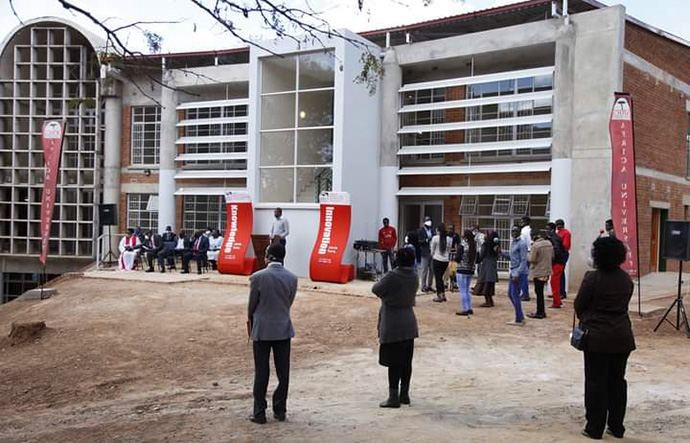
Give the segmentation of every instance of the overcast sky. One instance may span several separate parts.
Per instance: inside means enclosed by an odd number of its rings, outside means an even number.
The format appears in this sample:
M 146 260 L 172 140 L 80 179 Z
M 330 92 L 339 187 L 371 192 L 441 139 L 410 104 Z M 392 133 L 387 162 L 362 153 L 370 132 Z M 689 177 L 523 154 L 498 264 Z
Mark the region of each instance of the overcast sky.
M 121 25 L 137 20 L 175 21 L 180 23 L 147 26 L 163 36 L 163 52 L 179 52 L 230 48 L 244 45 L 235 40 L 188 0 L 73 0 L 77 4 L 87 8 L 100 19 L 107 19 L 110 26 Z M 400 25 L 518 2 L 514 0 L 432 0 L 428 6 L 424 6 L 424 0 L 364 0 L 364 10 L 360 12 L 357 7 L 357 0 L 284 0 L 291 5 L 308 3 L 314 10 L 320 11 L 334 28 L 348 28 L 354 31 L 362 31 Z M 626 6 L 627 13 L 645 22 L 690 41 L 690 0 L 604 0 L 606 4 L 620 3 Z M 23 20 L 50 15 L 68 18 L 81 24 L 101 35 L 97 28 L 82 16 L 65 11 L 56 0 L 14 0 L 19 17 Z M 20 23 L 11 11 L 8 0 L 0 0 L 0 41 Z M 239 19 L 236 24 L 244 34 L 255 38 L 267 35 L 259 22 Z M 133 31 L 123 37 L 128 37 L 128 45 L 147 53 L 144 41 L 139 32 Z

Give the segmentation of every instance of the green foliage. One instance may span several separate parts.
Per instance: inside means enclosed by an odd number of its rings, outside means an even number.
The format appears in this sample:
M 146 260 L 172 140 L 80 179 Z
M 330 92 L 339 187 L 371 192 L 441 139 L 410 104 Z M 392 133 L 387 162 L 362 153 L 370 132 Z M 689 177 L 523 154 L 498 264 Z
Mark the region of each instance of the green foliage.
M 373 95 L 377 89 L 378 81 L 384 76 L 385 72 L 381 59 L 376 55 L 370 52 L 366 52 L 361 55 L 360 60 L 362 67 L 360 74 L 354 79 L 355 83 L 364 84 L 368 89 L 370 94 Z

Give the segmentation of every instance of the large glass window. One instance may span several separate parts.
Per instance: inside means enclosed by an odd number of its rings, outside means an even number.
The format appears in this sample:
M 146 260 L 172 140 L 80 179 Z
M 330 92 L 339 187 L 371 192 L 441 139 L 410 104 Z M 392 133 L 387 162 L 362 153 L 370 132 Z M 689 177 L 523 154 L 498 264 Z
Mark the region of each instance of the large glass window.
M 132 107 L 132 113 L 131 136 L 131 161 L 132 165 L 157 165 L 159 162 L 160 140 L 160 120 L 161 116 L 160 107 L 154 106 L 146 106 L 144 107 Z
M 333 137 L 334 111 L 334 55 L 331 50 L 289 56 L 264 58 L 261 62 L 262 87 L 261 96 L 260 172 L 260 201 L 265 202 L 285 203 L 304 202 L 316 203 L 320 192 L 332 189 Z
M 158 213 L 156 200 L 157 196 L 153 194 L 127 194 L 127 228 L 140 228 L 145 231 L 151 228 L 155 233 L 158 229 Z
M 188 237 L 192 233 L 199 230 L 205 230 L 206 228 L 217 229 L 224 232 L 226 221 L 226 215 L 224 197 L 219 195 L 193 195 L 191 196 L 184 196 L 183 201 L 183 224 L 182 229 L 187 232 Z

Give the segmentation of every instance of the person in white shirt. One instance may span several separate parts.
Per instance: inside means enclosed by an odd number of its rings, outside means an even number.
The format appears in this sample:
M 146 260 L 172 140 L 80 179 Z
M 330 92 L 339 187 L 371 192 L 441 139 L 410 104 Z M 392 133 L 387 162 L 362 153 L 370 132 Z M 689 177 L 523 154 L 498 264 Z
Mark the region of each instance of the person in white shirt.
M 443 277 L 449 265 L 451 247 L 453 239 L 449 236 L 443 223 L 441 223 L 436 229 L 437 234 L 433 236 L 430 243 L 430 255 L 432 260 L 435 279 L 437 296 L 433 301 L 436 302 L 443 302 L 447 301 L 445 294 L 445 286 Z
M 287 219 L 282 217 L 282 208 L 276 208 L 274 212 L 275 219 L 272 225 L 270 235 L 271 244 L 275 242 L 280 242 L 284 247 L 286 244 L 286 238 L 289 234 L 289 224 Z
M 223 238 L 220 234 L 219 230 L 215 230 L 210 236 L 209 241 L 209 249 L 207 252 L 207 259 L 211 264 L 213 270 L 217 270 L 217 263 L 221 247 L 223 242 Z
M 522 216 L 522 227 L 520 233 L 520 237 L 521 239 L 527 247 L 528 254 L 530 252 L 532 247 L 531 220 L 529 216 Z M 529 278 L 525 279 L 523 278 L 519 287 L 520 293 L 520 297 L 522 301 L 530 301 L 529 290 Z

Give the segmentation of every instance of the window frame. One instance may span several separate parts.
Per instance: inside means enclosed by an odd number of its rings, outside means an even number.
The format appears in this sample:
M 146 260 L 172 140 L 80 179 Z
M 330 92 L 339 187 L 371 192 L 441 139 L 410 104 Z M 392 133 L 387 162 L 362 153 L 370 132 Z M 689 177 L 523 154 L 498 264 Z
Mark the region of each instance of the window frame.
M 333 86 L 300 88 L 300 73 L 301 57 L 321 53 L 325 53 L 335 58 L 335 48 L 328 48 L 320 50 L 293 54 L 295 66 L 295 80 L 294 89 L 275 92 L 263 92 L 263 80 L 264 60 L 261 60 L 260 74 L 262 78 L 260 82 L 262 89 L 260 96 L 261 102 L 266 97 L 294 94 L 295 100 L 293 124 L 289 127 L 265 129 L 259 129 L 259 152 L 264 149 L 261 139 L 261 135 L 273 132 L 290 132 L 294 133 L 292 162 L 288 164 L 272 165 L 262 165 L 262 155 L 257 155 L 259 184 L 258 188 L 259 204 L 269 204 L 273 203 L 288 204 L 305 204 L 300 202 L 299 175 L 300 170 L 312 168 L 330 169 L 331 178 L 334 172 L 333 167 L 334 152 L 331 156 L 330 162 L 321 164 L 303 164 L 299 162 L 300 146 L 299 141 L 300 135 L 312 130 L 327 130 L 331 132 L 331 149 L 335 151 L 336 85 L 337 78 L 335 63 L 332 70 L 333 80 Z M 300 126 L 300 101 L 304 93 L 312 93 L 315 92 L 331 92 L 333 96 L 331 113 L 332 117 L 331 124 L 304 126 Z M 264 199 L 264 190 L 261 184 L 262 173 L 270 174 L 270 170 L 292 169 L 292 195 L 289 201 L 272 198 L 270 200 Z M 332 179 L 330 185 L 332 191 Z
M 134 106 L 131 108 L 130 147 L 130 165 L 138 167 L 155 167 L 159 166 L 160 160 L 161 107 L 159 106 Z M 153 141 L 154 147 L 153 162 L 147 162 L 146 150 L 152 148 L 146 146 L 146 134 L 153 134 Z M 154 122 L 146 121 L 147 111 L 149 112 L 154 109 Z M 141 115 L 142 121 L 136 121 L 138 110 L 143 112 Z M 141 138 L 138 137 L 137 129 L 140 129 Z M 141 142 L 141 146 L 137 146 L 138 142 Z M 140 150 L 140 155 L 136 152 Z M 137 161 L 140 156 L 141 161 Z M 147 127 L 148 126 L 153 126 L 153 128 Z

